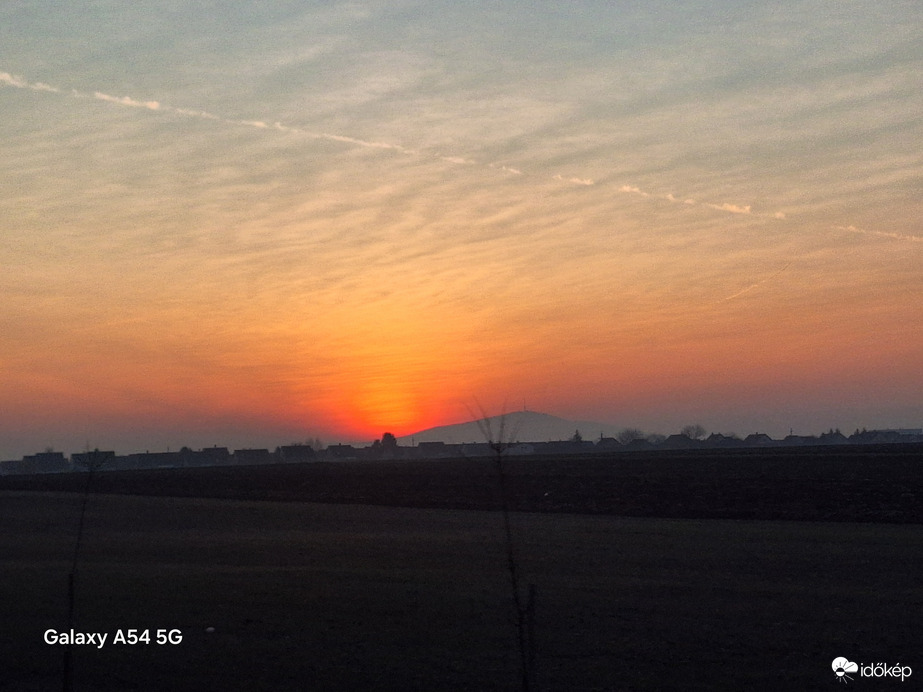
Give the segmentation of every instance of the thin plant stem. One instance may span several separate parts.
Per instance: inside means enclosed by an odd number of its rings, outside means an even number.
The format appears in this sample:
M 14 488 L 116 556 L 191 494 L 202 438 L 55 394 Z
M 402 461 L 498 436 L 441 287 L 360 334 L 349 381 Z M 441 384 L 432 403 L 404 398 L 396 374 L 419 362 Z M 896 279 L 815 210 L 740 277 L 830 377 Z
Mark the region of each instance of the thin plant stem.
M 88 502 L 93 474 L 99 464 L 99 454 L 87 451 L 87 476 L 81 502 L 75 546 L 68 578 L 68 626 L 71 631 L 76 630 L 76 577 L 85 522 L 86 510 Z M 73 691 L 72 648 L 73 644 L 69 642 L 64 651 L 63 692 L 69 692 Z
M 503 455 L 509 446 L 509 440 L 505 439 L 506 416 L 501 416 L 498 436 L 494 438 L 491 422 L 483 408 L 479 406 L 482 416 L 477 422 L 480 430 L 494 454 L 504 527 L 505 545 L 512 597 L 516 616 L 517 636 L 520 659 L 521 684 L 523 692 L 530 692 L 532 673 L 534 666 L 534 600 L 535 586 L 530 583 L 528 601 L 524 606 L 520 586 L 519 567 L 513 539 L 507 477 L 503 462 Z

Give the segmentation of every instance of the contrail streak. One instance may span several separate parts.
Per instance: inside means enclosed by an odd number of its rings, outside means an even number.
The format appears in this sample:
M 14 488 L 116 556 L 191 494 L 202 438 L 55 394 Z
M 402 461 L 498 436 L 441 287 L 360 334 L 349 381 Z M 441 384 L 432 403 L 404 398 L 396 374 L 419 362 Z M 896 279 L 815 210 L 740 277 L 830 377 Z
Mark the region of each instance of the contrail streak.
M 211 120 L 234 126 L 242 126 L 265 130 L 274 129 L 281 132 L 303 136 L 312 139 L 332 141 L 364 148 L 387 150 L 410 155 L 423 155 L 420 151 L 396 143 L 366 140 L 341 134 L 318 132 L 283 124 L 279 122 L 269 123 L 262 120 L 236 119 L 226 118 L 206 111 L 170 106 L 155 100 L 140 100 L 127 96 L 117 96 L 98 91 L 88 93 L 77 90 L 68 91 L 38 82 L 32 82 L 7 72 L 0 72 L 0 86 L 4 85 L 24 89 L 70 95 L 75 98 L 90 98 L 121 106 L 175 114 L 180 116 Z M 476 165 L 478 162 L 458 156 L 444 155 L 437 155 L 432 158 L 456 165 Z M 557 174 L 554 179 L 577 185 L 593 185 L 593 180 L 577 178 L 566 178 Z M 498 164 L 489 164 L 488 167 L 514 175 L 523 175 L 522 170 Z
M 317 132 L 287 125 L 278 122 L 270 123 L 260 120 L 230 119 L 201 110 L 169 106 L 155 100 L 140 100 L 127 96 L 116 96 L 97 91 L 90 93 L 73 90 L 68 91 L 42 82 L 31 82 L 23 77 L 0 71 L 0 85 L 41 92 L 69 95 L 75 98 L 90 98 L 120 106 L 173 114 L 181 116 L 215 121 L 234 126 L 242 126 L 265 130 L 272 129 L 313 139 L 333 141 L 357 147 L 392 151 L 408 155 L 423 156 L 423 152 L 394 143 L 365 140 L 341 134 Z M 721 203 L 705 202 L 689 198 L 678 198 L 672 194 L 660 195 L 648 192 L 633 185 L 622 185 L 617 191 L 649 198 L 662 199 L 675 204 L 698 205 L 726 213 L 766 217 L 781 220 L 787 218 L 783 212 L 765 213 L 754 212 L 750 206 L 726 202 Z M 919 236 L 868 230 L 850 226 L 834 226 L 839 230 L 873 236 L 913 242 L 923 242 L 923 237 Z M 556 174 L 551 179 L 573 186 L 596 186 L 594 179 Z M 481 165 L 476 161 L 459 156 L 439 154 L 432 158 L 456 165 Z M 513 175 L 526 175 L 521 169 L 491 162 L 486 167 Z M 759 282 L 725 299 L 729 300 L 742 294 L 764 282 Z
M 793 263 L 790 260 L 787 264 L 770 276 L 746 287 L 739 291 L 718 301 L 720 303 L 734 299 L 756 288 L 769 281 L 771 281 L 777 277 L 789 267 Z
M 364 148 L 387 150 L 409 155 L 423 156 L 422 152 L 396 143 L 366 140 L 340 134 L 313 131 L 276 122 L 270 123 L 262 120 L 230 119 L 202 110 L 170 106 L 155 100 L 141 100 L 126 96 L 116 96 L 98 91 L 87 93 L 76 90 L 68 91 L 42 83 L 30 81 L 6 72 L 0 72 L 0 84 L 18 88 L 64 94 L 77 98 L 91 98 L 116 105 L 215 121 L 234 126 L 242 126 L 265 130 L 271 129 L 312 139 L 332 141 Z M 583 187 L 596 186 L 593 178 L 556 174 L 550 178 L 569 185 Z M 482 165 L 475 161 L 458 155 L 438 154 L 432 158 L 456 165 Z M 527 175 L 521 169 L 498 163 L 488 163 L 485 167 L 516 176 Z M 709 205 L 716 209 L 734 212 L 742 211 L 748 214 L 750 208 L 725 204 L 721 205 Z M 626 187 L 622 191 L 641 192 L 636 188 Z
M 636 195 L 647 198 L 662 199 L 675 204 L 683 204 L 689 206 L 703 206 L 718 211 L 735 214 L 767 217 L 779 220 L 787 218 L 783 212 L 767 213 L 761 213 L 753 212 L 751 205 L 741 205 L 727 202 L 720 204 L 705 202 L 701 202 L 691 198 L 678 198 L 671 193 L 660 195 L 646 191 L 634 185 L 623 185 L 619 188 L 619 192 Z
M 851 225 L 849 226 L 834 226 L 835 229 L 848 232 L 905 241 L 916 242 L 923 242 L 923 237 L 912 235 L 870 230 L 859 228 Z
M 56 93 L 61 93 L 61 90 L 46 84 L 39 82 L 31 83 L 21 78 L 6 72 L 0 72 L 0 82 L 10 86 L 37 91 L 42 91 Z

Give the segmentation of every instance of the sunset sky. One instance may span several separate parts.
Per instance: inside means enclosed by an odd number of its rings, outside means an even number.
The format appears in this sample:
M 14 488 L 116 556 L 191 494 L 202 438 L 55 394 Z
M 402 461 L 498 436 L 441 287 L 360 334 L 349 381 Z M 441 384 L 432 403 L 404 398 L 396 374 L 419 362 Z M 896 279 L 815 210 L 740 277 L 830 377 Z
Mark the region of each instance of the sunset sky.
M 364 441 L 470 419 L 470 409 L 522 408 L 668 434 L 691 422 L 723 433 L 813 434 L 831 427 L 923 427 L 923 4 L 919 0 L 603 1 L 382 0 L 374 2 L 232 1 L 144 3 L 32 0 L 0 7 L 0 460 L 51 448 L 70 453 L 89 446 L 128 452 L 192 446 L 268 447 L 317 436 L 328 442 Z

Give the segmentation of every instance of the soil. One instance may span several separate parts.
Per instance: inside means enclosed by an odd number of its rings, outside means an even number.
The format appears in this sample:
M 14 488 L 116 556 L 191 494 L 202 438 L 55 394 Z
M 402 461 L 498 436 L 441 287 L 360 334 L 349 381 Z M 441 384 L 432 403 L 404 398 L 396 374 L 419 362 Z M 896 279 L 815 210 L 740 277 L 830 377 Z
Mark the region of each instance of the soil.
M 503 459 L 508 505 L 514 511 L 579 513 L 668 518 L 705 518 L 908 523 L 923 523 L 923 444 L 897 444 L 893 445 L 642 452 L 575 456 L 511 457 Z M 97 472 L 92 480 L 92 492 L 105 493 L 364 504 L 411 507 L 497 510 L 502 505 L 494 458 L 425 461 L 355 461 L 256 466 L 233 466 Z M 0 489 L 81 491 L 86 483 L 85 473 L 0 477 Z
M 76 631 L 107 633 L 107 645 L 72 647 L 73 690 L 521 690 L 517 633 L 496 469 L 491 459 L 426 462 L 345 462 L 279 466 L 170 469 L 93 474 L 75 580 Z M 503 460 L 520 597 L 534 584 L 531 690 L 740 690 L 818 689 L 838 684 L 830 662 L 841 655 L 859 663 L 897 662 L 916 671 L 907 682 L 859 679 L 863 689 L 911 689 L 923 670 L 918 626 L 923 600 L 917 559 L 923 552 L 920 449 L 920 447 L 762 450 Z M 67 595 L 86 474 L 0 478 L 0 690 L 62 690 L 65 648 L 45 641 L 47 630 L 69 631 Z M 130 639 L 129 630 L 148 633 L 151 643 L 112 643 L 118 632 Z M 181 633 L 179 643 L 156 644 L 159 631 Z

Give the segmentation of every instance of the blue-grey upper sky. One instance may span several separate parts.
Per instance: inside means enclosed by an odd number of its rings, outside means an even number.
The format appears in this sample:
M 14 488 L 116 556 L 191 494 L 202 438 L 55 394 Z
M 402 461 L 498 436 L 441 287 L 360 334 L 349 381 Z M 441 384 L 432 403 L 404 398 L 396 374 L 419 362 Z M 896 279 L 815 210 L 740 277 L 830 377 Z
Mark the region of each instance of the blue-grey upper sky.
M 923 310 L 923 152 L 923 5 L 916 1 L 817 0 L 766 2 L 265 2 L 8 2 L 0 6 L 0 264 L 0 459 L 46 447 L 109 446 L 123 451 L 183 444 L 267 445 L 310 435 L 330 439 L 362 439 L 463 420 L 474 398 L 495 411 L 508 402 L 559 415 L 668 432 L 694 421 L 718 431 L 816 432 L 825 428 L 923 425 Z

